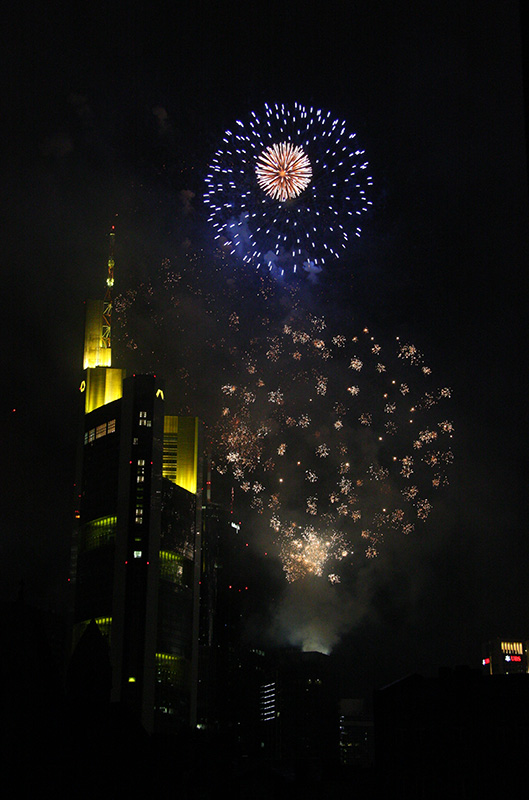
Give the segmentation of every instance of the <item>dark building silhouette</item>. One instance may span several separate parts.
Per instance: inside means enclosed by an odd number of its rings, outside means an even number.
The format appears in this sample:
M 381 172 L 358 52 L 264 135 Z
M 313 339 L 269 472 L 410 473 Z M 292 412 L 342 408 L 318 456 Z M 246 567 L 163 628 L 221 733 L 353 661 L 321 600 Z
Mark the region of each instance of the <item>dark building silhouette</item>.
M 211 502 L 209 495 L 203 509 L 203 540 L 201 581 L 200 624 L 200 663 L 199 678 L 200 682 L 198 720 L 203 729 L 227 731 L 235 718 L 230 680 L 232 669 L 233 652 L 238 649 L 241 636 L 242 610 L 241 577 L 233 558 L 239 546 L 240 525 L 233 520 L 232 510 L 221 504 Z
M 111 703 L 112 671 L 108 638 L 103 634 L 93 619 L 84 630 L 70 659 L 66 675 L 64 708 L 61 718 L 61 738 L 57 750 L 57 767 L 56 796 L 68 796 L 74 786 L 77 797 L 117 797 L 133 791 L 147 791 L 153 780 L 153 762 L 149 738 L 134 709 L 123 703 Z M 104 753 L 113 755 L 101 762 Z
M 213 502 L 208 488 L 203 512 L 202 566 L 200 588 L 201 616 L 198 709 L 198 721 L 200 728 L 221 736 L 225 742 L 230 741 L 234 754 L 255 755 L 260 749 L 259 712 L 259 688 L 265 665 L 265 654 L 254 642 L 247 639 L 246 624 L 256 600 L 254 580 L 255 568 L 247 546 L 243 525 L 234 514 L 230 503 Z M 222 496 L 223 486 L 216 485 L 216 496 Z M 211 485 L 209 477 L 205 485 Z
M 374 725 L 372 715 L 367 706 L 365 699 L 359 698 L 347 698 L 340 700 L 339 708 L 340 712 L 340 762 L 343 766 L 364 768 L 371 768 L 374 764 Z
M 507 796 L 523 787 L 526 781 L 526 756 L 529 743 L 529 675 L 483 676 L 480 671 L 460 668 L 453 671 L 442 671 L 437 678 L 411 675 L 377 691 L 375 697 L 376 766 L 382 795 L 389 794 L 411 798 L 454 798 Z
M 268 668 L 260 687 L 260 711 L 263 748 L 268 758 L 274 762 L 289 764 L 300 774 L 318 775 L 323 767 L 339 764 L 339 687 L 332 657 L 316 652 L 304 652 L 297 650 L 281 650 L 270 655 Z
M 92 619 L 109 639 L 113 675 L 112 700 L 126 703 L 135 709 L 148 732 L 160 727 L 189 725 L 196 693 L 198 646 L 198 575 L 195 570 L 199 547 L 201 506 L 198 480 L 200 436 L 198 419 L 165 416 L 163 391 L 156 376 L 132 376 L 123 380 L 123 396 L 86 413 L 80 486 L 79 525 L 76 538 L 74 624 L 74 645 Z M 167 431 L 171 424 L 184 432 L 178 457 L 185 462 L 191 452 L 195 480 L 181 485 L 168 478 Z
M 53 786 L 57 779 L 58 755 L 62 741 L 64 659 L 66 626 L 63 618 L 55 613 L 46 611 L 26 603 L 22 585 L 18 597 L 12 602 L 2 603 L 0 617 L 0 635 L 2 643 L 0 662 L 0 758 L 4 785 L 12 787 L 17 795 L 30 797 L 39 793 L 43 786 Z

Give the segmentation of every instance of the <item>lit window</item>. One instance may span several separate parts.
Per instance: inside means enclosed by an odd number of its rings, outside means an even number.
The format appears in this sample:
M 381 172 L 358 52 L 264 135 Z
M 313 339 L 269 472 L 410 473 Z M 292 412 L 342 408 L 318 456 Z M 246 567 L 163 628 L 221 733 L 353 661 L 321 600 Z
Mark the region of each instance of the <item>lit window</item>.
M 106 435 L 107 429 L 106 423 L 97 426 L 95 430 L 95 437 L 96 439 L 104 437 Z
M 93 442 L 95 439 L 95 429 L 91 429 L 88 433 L 88 442 Z
M 108 434 L 112 433 L 116 431 L 116 419 L 113 419 L 108 422 L 107 431 Z

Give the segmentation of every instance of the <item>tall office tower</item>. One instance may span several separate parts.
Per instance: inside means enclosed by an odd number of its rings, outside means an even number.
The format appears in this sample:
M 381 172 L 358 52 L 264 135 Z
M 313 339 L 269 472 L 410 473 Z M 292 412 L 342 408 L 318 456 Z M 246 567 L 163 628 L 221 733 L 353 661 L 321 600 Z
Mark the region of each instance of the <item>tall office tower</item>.
M 260 686 L 260 708 L 262 741 L 264 752 L 273 760 L 314 767 L 338 763 L 339 754 L 339 713 L 338 682 L 334 664 L 330 656 L 319 653 L 285 649 L 270 654 L 268 671 Z
M 163 385 L 155 375 L 124 375 L 123 370 L 112 368 L 110 331 L 111 297 L 108 291 L 104 303 L 92 302 L 87 305 L 84 369 L 81 391 L 83 398 L 83 430 L 77 482 L 78 492 L 77 523 L 72 559 L 74 588 L 73 646 L 93 619 L 109 643 L 112 671 L 112 700 L 129 706 L 148 732 L 171 732 L 195 724 L 198 661 L 199 592 L 202 502 L 201 495 L 201 423 L 197 418 L 166 415 Z
M 283 649 L 268 654 L 268 670 L 260 687 L 261 734 L 264 751 L 271 760 L 316 766 L 337 764 L 339 755 L 339 722 L 338 677 L 331 657 L 322 653 Z
M 248 739 L 243 719 L 248 710 L 247 682 L 253 671 L 247 669 L 247 661 L 254 659 L 243 642 L 248 596 L 252 594 L 248 574 L 245 574 L 244 563 L 247 550 L 241 531 L 241 524 L 235 521 L 229 505 L 213 502 L 208 498 L 203 508 L 203 531 L 200 612 L 200 684 L 198 718 L 201 727 L 231 735 L 234 731 Z

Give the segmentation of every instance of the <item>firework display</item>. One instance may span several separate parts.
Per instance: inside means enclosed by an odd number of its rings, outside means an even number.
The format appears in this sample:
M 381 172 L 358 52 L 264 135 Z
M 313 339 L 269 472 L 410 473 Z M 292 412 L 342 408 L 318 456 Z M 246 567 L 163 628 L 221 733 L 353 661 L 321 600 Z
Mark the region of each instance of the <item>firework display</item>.
M 438 489 L 447 483 L 453 456 L 451 445 L 454 427 L 447 414 L 451 391 L 447 386 L 438 386 L 423 356 L 415 346 L 396 339 L 390 346 L 381 344 L 365 327 L 356 334 L 329 333 L 325 319 L 296 313 L 277 334 L 254 339 L 244 353 L 238 353 L 244 374 L 239 381 L 223 385 L 224 404 L 219 432 L 220 455 L 216 469 L 232 474 L 254 511 L 265 519 L 272 537 L 277 541 L 286 578 L 291 581 L 309 574 L 327 577 L 332 583 L 340 580 L 339 565 L 360 557 L 375 558 L 387 536 L 410 534 L 429 517 Z
M 153 365 L 153 355 L 176 366 L 172 376 L 182 411 L 200 415 L 206 426 L 217 472 L 228 477 L 237 491 L 237 503 L 249 510 L 260 533 L 278 556 L 288 583 L 311 575 L 339 584 L 350 565 L 380 555 L 386 539 L 411 534 L 429 518 L 440 488 L 447 484 L 453 457 L 451 446 L 454 428 L 449 416 L 450 388 L 438 384 L 418 347 L 397 337 L 389 344 L 350 319 L 340 328 L 332 330 L 333 316 L 308 312 L 306 306 L 323 309 L 324 302 L 312 303 L 300 281 L 275 281 L 267 270 L 241 270 L 236 282 L 227 267 L 233 253 L 261 267 L 318 270 L 345 248 L 351 230 L 359 235 L 358 217 L 368 210 L 367 187 L 371 184 L 363 151 L 353 149 L 354 136 L 346 132 L 345 124 L 324 113 L 296 105 L 291 109 L 275 105 L 228 132 L 210 167 L 205 198 L 218 237 L 215 252 L 186 250 L 175 262 L 166 258 L 145 284 L 116 298 L 115 307 L 127 348 Z M 149 317 L 149 337 L 145 336 L 145 317 Z M 200 339 L 188 335 L 200 330 Z
M 298 196 L 309 185 L 312 175 L 312 170 L 309 160 L 300 147 L 296 147 L 289 143 L 282 143 L 268 148 L 262 153 L 257 162 L 256 172 L 259 185 L 270 197 L 276 200 L 285 201 Z
M 211 162 L 206 179 L 205 203 L 209 210 L 209 222 L 214 228 L 217 241 L 245 262 L 284 273 L 304 270 L 310 273 L 321 271 L 329 260 L 338 258 L 344 254 L 351 236 L 360 236 L 360 217 L 369 209 L 368 188 L 372 182 L 367 170 L 365 151 L 357 147 L 354 134 L 347 131 L 346 123 L 323 111 L 294 103 L 291 107 L 279 104 L 265 105 L 262 115 L 252 111 L 246 121 L 237 121 L 231 130 L 226 131 L 221 145 Z

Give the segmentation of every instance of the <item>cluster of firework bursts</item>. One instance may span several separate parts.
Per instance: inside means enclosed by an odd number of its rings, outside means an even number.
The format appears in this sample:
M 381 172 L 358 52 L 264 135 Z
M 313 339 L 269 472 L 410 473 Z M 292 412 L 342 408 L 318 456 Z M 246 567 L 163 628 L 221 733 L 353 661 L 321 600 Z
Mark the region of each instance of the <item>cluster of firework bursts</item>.
M 324 318 L 296 315 L 275 335 L 254 340 L 240 357 L 241 381 L 223 385 L 224 404 L 219 432 L 220 455 L 217 470 L 231 473 L 253 509 L 265 518 L 277 543 L 287 580 L 292 581 L 309 574 L 328 577 L 331 582 L 340 582 L 339 565 L 361 554 L 369 559 L 377 556 L 384 538 L 393 534 L 409 534 L 430 515 L 437 490 L 448 483 L 448 475 L 453 459 L 451 443 L 454 428 L 446 413 L 451 389 L 437 386 L 431 371 L 416 346 L 396 339 L 391 346 L 381 345 L 366 327 L 356 335 L 330 334 Z
M 451 446 L 454 428 L 449 416 L 451 389 L 438 383 L 418 347 L 397 338 L 389 343 L 377 339 L 369 330 L 348 322 L 346 331 L 331 331 L 331 322 L 303 311 L 296 287 L 278 287 L 272 279 L 255 278 L 246 285 L 225 280 L 225 255 L 212 260 L 189 253 L 180 272 L 166 259 L 154 279 L 116 298 L 116 315 L 121 324 L 122 346 L 134 352 L 134 360 L 151 364 L 154 352 L 172 365 L 182 413 L 197 413 L 204 420 L 214 446 L 216 471 L 232 477 L 240 501 L 256 513 L 278 548 L 287 581 L 293 581 L 311 573 L 338 584 L 347 565 L 361 557 L 376 558 L 388 536 L 410 534 L 430 517 L 439 489 L 447 484 L 453 457 Z M 289 303 L 289 317 L 283 322 L 277 322 L 278 294 Z M 204 332 L 203 343 L 188 335 L 193 328 Z M 256 337 L 247 341 L 248 312 Z M 147 336 L 144 324 L 146 312 L 149 318 Z M 246 298 L 235 312 L 239 298 Z
M 125 347 L 152 366 L 154 353 L 173 365 L 181 412 L 201 415 L 210 431 L 217 472 L 229 476 L 252 511 L 263 521 L 268 539 L 275 541 L 287 580 L 292 582 L 311 574 L 338 584 L 351 561 L 377 557 L 386 538 L 412 534 L 430 515 L 439 489 L 447 484 L 453 457 L 451 446 L 454 429 L 448 414 L 451 389 L 438 383 L 423 356 L 413 344 L 395 338 L 390 344 L 377 338 L 366 328 L 334 330 L 325 318 L 302 310 L 303 274 L 329 273 L 331 262 L 345 253 L 350 235 L 360 236 L 359 221 L 372 204 L 367 195 L 372 184 L 364 154 L 343 122 L 326 113 L 296 104 L 265 106 L 262 115 L 254 112 L 227 132 L 210 165 L 203 198 L 216 241 L 215 254 L 187 250 L 173 264 L 167 259 L 147 283 L 116 298 L 115 312 L 122 325 Z M 302 273 L 301 279 L 281 280 L 287 274 Z M 248 341 L 247 330 L 260 332 Z

